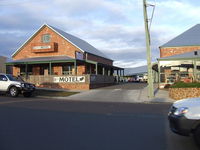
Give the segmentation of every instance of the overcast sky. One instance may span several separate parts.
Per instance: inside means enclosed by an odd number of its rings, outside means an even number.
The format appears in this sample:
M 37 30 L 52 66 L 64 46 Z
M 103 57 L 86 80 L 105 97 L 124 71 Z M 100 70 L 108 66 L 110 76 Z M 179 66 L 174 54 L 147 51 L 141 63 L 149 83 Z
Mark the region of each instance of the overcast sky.
M 115 60 L 115 65 L 122 67 L 134 67 L 144 65 L 146 64 L 146 56 L 145 39 L 143 17 L 143 13 L 142 0 L 0 0 L 0 55 L 11 57 L 11 54 L 31 36 L 42 24 L 46 23 L 56 27 L 85 40 L 98 49 L 105 53 L 109 57 Z M 196 0 L 146 0 L 150 3 L 156 5 L 155 11 L 151 28 L 152 58 L 155 61 L 159 56 L 159 47 L 174 37 L 200 22 L 200 1 Z M 152 10 L 150 7 L 148 11 L 150 16 Z

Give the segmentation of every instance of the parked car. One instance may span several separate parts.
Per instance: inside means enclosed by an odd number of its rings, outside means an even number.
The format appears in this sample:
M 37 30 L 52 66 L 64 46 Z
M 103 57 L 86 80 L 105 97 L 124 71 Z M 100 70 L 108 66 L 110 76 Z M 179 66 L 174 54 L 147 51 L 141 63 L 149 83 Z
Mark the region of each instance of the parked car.
M 0 74 L 0 92 L 9 93 L 9 95 L 13 97 L 17 97 L 19 94 L 23 94 L 24 97 L 30 97 L 35 90 L 35 85 L 33 84 L 24 82 L 20 77 L 16 77 L 12 75 L 8 74 Z
M 198 145 L 200 145 L 200 98 L 188 98 L 190 99 L 185 99 L 174 102 L 171 108 L 170 109 L 168 116 L 170 127 L 173 132 L 180 135 L 187 136 L 193 135 L 194 138 Z
M 145 75 L 137 75 L 135 79 L 136 82 L 147 82 L 148 78 L 147 74 L 143 74 Z

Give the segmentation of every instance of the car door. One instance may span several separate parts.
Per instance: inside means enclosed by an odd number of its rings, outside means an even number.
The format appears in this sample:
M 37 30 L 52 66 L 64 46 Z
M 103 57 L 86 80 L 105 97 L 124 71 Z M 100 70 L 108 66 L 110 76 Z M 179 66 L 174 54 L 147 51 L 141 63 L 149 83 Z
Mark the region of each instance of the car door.
M 9 87 L 9 83 L 10 83 L 8 79 L 5 75 L 0 75 L 0 91 L 7 91 L 8 87 Z

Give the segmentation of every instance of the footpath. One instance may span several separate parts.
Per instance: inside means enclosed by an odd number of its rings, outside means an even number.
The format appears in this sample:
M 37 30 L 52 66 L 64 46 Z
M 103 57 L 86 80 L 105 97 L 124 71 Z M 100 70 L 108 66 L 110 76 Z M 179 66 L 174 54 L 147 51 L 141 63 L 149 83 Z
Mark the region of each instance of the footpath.
M 160 90 L 155 87 L 154 90 L 155 95 L 153 99 L 148 98 L 148 88 L 146 87 L 139 89 L 119 89 L 121 88 L 115 89 L 105 89 L 103 88 L 90 90 L 88 91 L 83 91 L 77 94 L 65 97 L 57 97 L 55 98 L 65 100 L 84 101 L 103 102 L 112 102 L 131 103 L 171 103 L 175 100 L 170 99 L 168 95 L 168 91 L 164 90 Z M 54 98 L 56 97 L 51 97 Z

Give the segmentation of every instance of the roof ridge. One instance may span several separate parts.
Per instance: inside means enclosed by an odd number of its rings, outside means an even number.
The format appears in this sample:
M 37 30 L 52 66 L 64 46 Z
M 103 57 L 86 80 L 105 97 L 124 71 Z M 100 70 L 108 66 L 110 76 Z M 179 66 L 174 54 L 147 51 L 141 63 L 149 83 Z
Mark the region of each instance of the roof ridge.
M 55 31 L 66 39 L 74 45 L 84 52 L 87 52 L 92 54 L 95 55 L 106 58 L 112 60 L 103 53 L 92 45 L 86 41 L 78 37 L 73 35 L 58 28 L 48 24 L 46 25 Z M 96 50 L 94 51 L 98 52 L 98 54 L 92 53 L 94 52 L 90 50 L 89 52 L 89 49 L 85 49 L 81 48 L 82 47 L 78 45 L 81 43 L 84 44 L 84 43 L 88 45 L 85 47 L 91 48 L 92 46 L 93 50 Z M 76 39 L 80 41 L 76 43 L 75 43 Z M 67 34 L 68 36 L 67 38 L 64 34 Z M 69 36 L 73 37 L 71 38 L 71 40 Z M 75 40 L 75 41 L 71 41 L 74 40 Z

